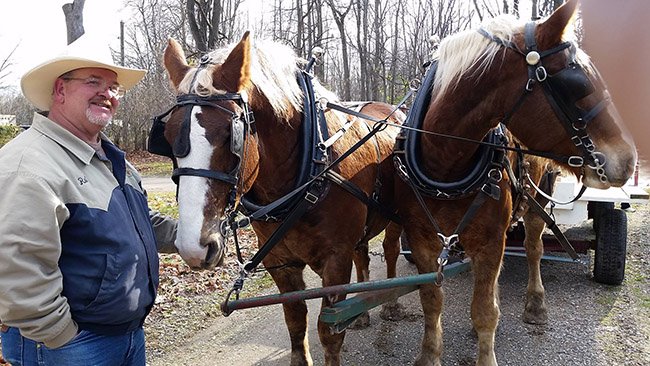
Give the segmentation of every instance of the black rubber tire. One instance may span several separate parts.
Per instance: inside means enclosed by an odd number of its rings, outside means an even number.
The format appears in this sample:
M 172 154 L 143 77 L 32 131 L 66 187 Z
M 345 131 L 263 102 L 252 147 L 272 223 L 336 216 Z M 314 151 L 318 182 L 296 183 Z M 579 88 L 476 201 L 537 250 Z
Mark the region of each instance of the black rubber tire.
M 589 201 L 588 204 L 588 218 L 593 220 L 593 227 L 596 232 L 598 231 L 599 219 L 599 215 L 602 211 L 614 209 L 614 202 L 607 202 Z
M 410 248 L 404 231 L 403 230 L 400 236 L 400 243 L 402 251 L 410 251 Z M 405 259 L 410 263 L 414 263 L 413 255 L 409 254 L 404 254 Z
M 601 283 L 611 285 L 620 285 L 623 281 L 625 273 L 626 257 L 627 231 L 627 217 L 625 212 L 619 209 L 607 209 L 599 210 L 597 219 L 598 223 L 598 228 L 596 231 L 596 242 L 594 268 L 593 272 L 595 281 Z

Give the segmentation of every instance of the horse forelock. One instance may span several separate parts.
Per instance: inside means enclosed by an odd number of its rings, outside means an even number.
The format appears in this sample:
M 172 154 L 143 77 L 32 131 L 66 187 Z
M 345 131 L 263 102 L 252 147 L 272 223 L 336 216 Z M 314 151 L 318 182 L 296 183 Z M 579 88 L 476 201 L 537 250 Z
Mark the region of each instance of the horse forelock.
M 289 121 L 296 112 L 302 112 L 304 95 L 296 80 L 297 74 L 299 70 L 298 65 L 299 59 L 291 48 L 281 43 L 265 40 L 258 40 L 251 46 L 251 62 L 250 66 L 251 80 L 250 90 L 246 91 L 251 99 L 255 94 L 253 90 L 264 96 L 270 104 L 276 117 L 281 120 Z M 212 73 L 213 69 L 224 62 L 236 44 L 232 44 L 216 50 L 209 54 L 212 63 L 216 64 L 199 70 L 195 68 L 188 72 L 179 86 L 178 91 L 182 93 L 195 93 L 201 95 L 222 94 L 226 91 L 214 89 L 213 84 Z M 318 81 L 314 79 L 314 88 L 318 97 L 324 97 L 331 101 L 338 100 L 336 96 L 324 88 Z
M 476 28 L 458 33 L 443 39 L 438 50 L 434 55 L 434 59 L 438 59 L 438 68 L 433 88 L 438 98 L 456 86 L 470 71 L 479 77 L 488 70 L 502 46 L 478 33 Z M 523 23 L 511 15 L 501 15 L 481 25 L 488 33 L 507 41 L 511 41 L 514 35 L 522 29 Z

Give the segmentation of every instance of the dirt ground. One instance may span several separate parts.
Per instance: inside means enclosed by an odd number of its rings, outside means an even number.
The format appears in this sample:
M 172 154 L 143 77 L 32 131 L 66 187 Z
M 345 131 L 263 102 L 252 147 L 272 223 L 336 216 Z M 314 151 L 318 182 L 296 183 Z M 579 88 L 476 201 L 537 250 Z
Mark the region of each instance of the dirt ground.
M 637 211 L 628 215 L 628 245 L 626 278 L 622 286 L 607 286 L 595 282 L 588 267 L 571 263 L 542 261 L 542 273 L 549 305 L 549 323 L 541 326 L 526 324 L 521 320 L 527 277 L 527 266 L 524 258 L 506 257 L 500 279 L 501 318 L 497 332 L 495 352 L 500 365 L 631 365 L 640 366 L 650 364 L 650 223 L 650 208 L 644 205 L 635 207 Z M 289 341 L 280 304 L 265 307 L 237 311 L 227 318 L 217 314 L 210 316 L 196 311 L 183 315 L 190 318 L 165 319 L 162 325 L 159 317 L 150 317 L 148 324 L 149 366 L 185 365 L 200 366 L 227 365 L 257 365 L 272 366 L 289 365 Z M 407 309 L 407 319 L 399 322 L 385 321 L 378 317 L 379 308 L 371 311 L 371 326 L 367 329 L 347 331 L 342 357 L 344 365 L 411 365 L 420 349 L 423 317 L 418 296 L 415 291 L 399 300 Z M 472 283 L 471 273 L 465 273 L 446 280 L 444 287 L 446 296 L 443 314 L 444 340 L 443 365 L 473 365 L 476 357 L 476 334 L 472 328 L 469 313 Z M 315 366 L 324 363 L 315 325 L 321 301 L 309 299 L 310 321 L 309 343 Z M 372 256 L 371 271 L 373 279 L 384 278 L 384 265 L 377 256 Z M 594 236 L 589 221 L 580 227 L 566 228 L 568 235 Z M 416 274 L 414 266 L 400 257 L 398 275 Z M 319 287 L 319 278 L 307 270 L 307 287 Z M 187 334 L 187 320 L 193 318 L 200 323 L 199 330 Z M 277 293 L 275 286 L 263 288 L 258 294 Z M 375 242 L 371 250 L 380 251 L 380 245 Z

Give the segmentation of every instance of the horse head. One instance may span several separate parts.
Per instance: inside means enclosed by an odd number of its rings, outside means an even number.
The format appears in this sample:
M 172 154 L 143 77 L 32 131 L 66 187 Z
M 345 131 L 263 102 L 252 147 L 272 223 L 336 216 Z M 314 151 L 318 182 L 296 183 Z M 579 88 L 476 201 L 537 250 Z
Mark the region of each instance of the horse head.
M 636 151 L 632 139 L 626 131 L 607 91 L 606 86 L 595 67 L 572 39 L 573 35 L 570 24 L 579 2 L 574 0 L 566 3 L 543 22 L 528 24 L 524 27 L 512 18 L 500 17 L 485 24 L 478 32 L 470 31 L 442 43 L 440 52 L 441 64 L 454 62 L 466 64 L 464 71 L 445 75 L 437 82 L 447 86 L 445 99 L 461 95 L 473 95 L 477 105 L 471 112 L 477 115 L 491 114 L 491 127 L 505 120 L 510 131 L 531 150 L 560 156 L 559 163 L 568 171 L 579 177 L 586 186 L 603 189 L 624 184 L 634 171 L 636 160 Z M 463 48 L 475 49 L 474 54 L 469 56 L 467 52 L 457 52 Z
M 252 114 L 248 107 L 247 89 L 250 84 L 250 45 L 249 36 L 247 32 L 222 63 L 217 63 L 208 56 L 203 58 L 199 67 L 192 67 L 187 64 L 184 52 L 177 42 L 170 39 L 164 55 L 164 64 L 172 85 L 178 94 L 176 106 L 172 110 L 164 130 L 164 138 L 171 147 L 177 165 L 173 176 L 178 185 L 179 226 L 175 245 L 183 259 L 193 268 L 211 268 L 222 263 L 226 254 L 225 216 L 236 208 L 242 195 L 250 189 L 257 175 L 259 159 Z

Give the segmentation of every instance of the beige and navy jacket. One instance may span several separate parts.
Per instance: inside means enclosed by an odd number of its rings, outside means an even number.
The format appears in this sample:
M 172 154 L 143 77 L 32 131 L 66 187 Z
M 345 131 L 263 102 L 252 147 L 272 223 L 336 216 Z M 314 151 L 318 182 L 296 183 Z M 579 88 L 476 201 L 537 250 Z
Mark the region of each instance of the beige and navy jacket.
M 136 171 L 125 159 L 125 154 L 105 138 L 101 141 L 107 159 L 102 159 L 90 146 L 47 118 L 36 114 L 32 126 L 0 150 L 0 318 L 4 324 L 17 327 L 24 336 L 54 348 L 63 345 L 73 338 L 79 328 L 106 335 L 125 334 L 140 327 L 154 302 L 158 285 L 158 258 L 156 240 L 150 219 L 146 198 Z

